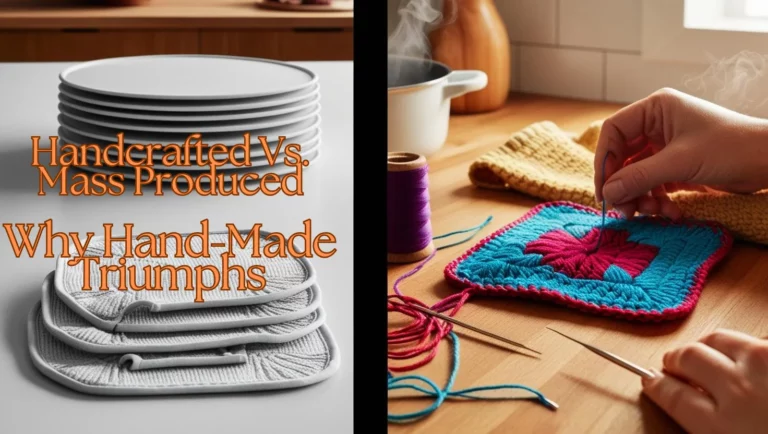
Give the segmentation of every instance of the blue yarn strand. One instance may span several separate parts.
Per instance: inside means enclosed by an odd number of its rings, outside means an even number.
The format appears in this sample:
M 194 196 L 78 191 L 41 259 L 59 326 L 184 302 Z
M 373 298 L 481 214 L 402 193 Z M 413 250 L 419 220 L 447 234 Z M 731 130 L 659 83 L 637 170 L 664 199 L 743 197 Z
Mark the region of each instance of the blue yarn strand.
M 458 336 L 454 332 L 450 332 L 449 336 L 453 342 L 452 367 L 448 380 L 443 389 L 427 377 L 418 375 L 393 376 L 391 372 L 387 371 L 388 385 L 388 390 L 410 390 L 436 399 L 429 407 L 419 411 L 402 414 L 388 414 L 388 421 L 395 423 L 407 423 L 416 421 L 433 413 L 448 399 L 481 400 L 508 400 L 535 399 L 548 408 L 556 410 L 556 405 L 547 399 L 537 390 L 519 384 L 504 384 L 474 387 L 455 391 L 452 390 L 459 369 L 460 347 Z M 471 239 L 492 221 L 491 215 L 483 223 L 471 228 L 451 232 L 433 237 L 433 241 L 461 234 L 470 234 L 459 241 L 437 247 L 436 251 L 461 244 Z M 494 390 L 510 390 L 512 389 L 529 391 L 534 397 L 491 397 L 475 394 Z
M 448 399 L 485 400 L 509 400 L 532 399 L 536 400 L 549 409 L 557 409 L 556 405 L 537 390 L 526 386 L 515 384 L 504 384 L 473 387 L 455 391 L 452 390 L 459 369 L 460 349 L 458 336 L 454 332 L 450 332 L 449 336 L 453 342 L 452 367 L 448 380 L 443 390 L 430 379 L 420 375 L 391 376 L 388 371 L 388 391 L 408 389 L 435 398 L 434 402 L 427 408 L 414 412 L 402 414 L 388 414 L 388 421 L 396 423 L 407 423 L 416 421 L 433 413 Z M 496 390 L 512 390 L 510 389 L 525 390 L 535 396 L 529 398 L 513 397 L 489 397 L 475 394 L 481 392 Z M 420 386 L 412 382 L 419 382 L 429 386 L 429 389 Z
M 468 236 L 460 240 L 450 244 L 437 247 L 436 250 L 440 250 L 446 248 L 455 246 L 463 243 L 473 238 L 476 234 L 490 223 L 493 217 L 489 216 L 484 222 L 474 227 L 466 229 L 451 232 L 437 236 L 433 237 L 433 240 L 441 239 L 465 233 L 471 233 Z
M 597 242 L 595 249 L 596 252 L 600 246 L 605 224 L 607 210 L 607 206 L 606 201 L 603 195 L 602 204 L 602 220 Z M 602 166 L 602 184 L 604 187 L 605 181 L 605 177 L 606 163 L 609 155 L 607 152 L 604 158 Z

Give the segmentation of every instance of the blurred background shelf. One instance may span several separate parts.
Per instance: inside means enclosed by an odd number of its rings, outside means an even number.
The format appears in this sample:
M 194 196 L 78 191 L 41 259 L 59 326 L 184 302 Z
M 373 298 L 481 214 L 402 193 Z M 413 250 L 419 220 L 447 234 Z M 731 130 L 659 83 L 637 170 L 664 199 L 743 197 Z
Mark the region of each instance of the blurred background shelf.
M 255 0 L 147 0 L 133 6 L 100 6 L 95 0 L 68 4 L 60 0 L 25 0 L 0 6 L 0 62 L 55 61 L 78 61 L 120 56 L 158 54 L 215 54 L 264 57 L 287 61 L 306 60 L 353 60 L 353 12 L 293 12 L 268 10 L 257 7 Z

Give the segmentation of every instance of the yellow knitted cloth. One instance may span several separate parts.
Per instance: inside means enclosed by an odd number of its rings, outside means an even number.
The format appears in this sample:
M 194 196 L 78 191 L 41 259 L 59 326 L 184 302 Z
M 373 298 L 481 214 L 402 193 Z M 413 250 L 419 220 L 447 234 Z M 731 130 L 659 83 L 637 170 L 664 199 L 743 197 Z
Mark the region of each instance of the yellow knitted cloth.
M 482 156 L 472 164 L 469 170 L 469 177 L 473 184 L 485 188 L 515 190 L 548 201 L 565 200 L 600 209 L 594 195 L 594 153 L 602 122 L 595 122 L 577 138 L 561 130 L 552 122 L 546 121 L 533 124 L 512 135 L 503 146 Z M 670 198 L 678 204 L 686 217 L 719 222 L 731 230 L 735 238 L 768 245 L 768 189 L 749 195 L 718 193 L 680 192 L 670 194 Z

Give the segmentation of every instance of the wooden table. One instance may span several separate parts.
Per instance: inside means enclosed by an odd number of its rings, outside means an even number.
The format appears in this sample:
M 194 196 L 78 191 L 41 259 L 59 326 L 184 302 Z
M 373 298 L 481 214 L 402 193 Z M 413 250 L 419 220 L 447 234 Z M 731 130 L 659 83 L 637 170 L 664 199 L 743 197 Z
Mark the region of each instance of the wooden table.
M 114 7 L 86 5 L 81 1 L 47 0 L 22 0 L 0 6 L 0 62 L 35 61 L 78 61 L 120 56 L 155 54 L 221 54 L 269 58 L 281 60 L 353 60 L 353 12 L 299 12 L 268 10 L 257 7 L 256 0 L 148 0 L 137 6 Z
M 730 254 L 710 275 L 697 307 L 689 318 L 681 322 L 657 325 L 634 323 L 596 317 L 558 306 L 514 299 L 471 299 L 455 318 L 525 344 L 544 353 L 539 360 L 518 355 L 480 335 L 455 327 L 461 339 L 461 365 L 454 388 L 504 383 L 517 383 L 536 388 L 561 406 L 554 413 L 535 403 L 523 401 L 473 402 L 447 402 L 428 418 L 408 425 L 390 425 L 390 432 L 457 433 L 506 432 L 577 433 L 650 433 L 681 432 L 680 428 L 660 410 L 640 394 L 641 385 L 638 377 L 545 329 L 550 326 L 645 366 L 660 367 L 664 352 L 718 328 L 731 328 L 759 336 L 768 335 L 768 287 L 768 250 L 738 242 Z M 467 175 L 469 166 L 474 159 L 503 143 L 509 134 L 537 121 L 550 120 L 569 131 L 580 132 L 592 121 L 606 117 L 620 107 L 612 104 L 581 102 L 533 96 L 513 96 L 504 108 L 493 113 L 451 118 L 449 137 L 445 147 L 430 159 L 430 187 L 433 231 L 435 235 L 478 225 L 490 214 L 494 220 L 470 242 L 440 251 L 428 266 L 400 285 L 403 292 L 430 304 L 456 292 L 443 278 L 443 267 L 478 240 L 521 216 L 539 201 L 516 193 L 485 190 L 472 187 Z M 412 372 L 424 374 L 443 387 L 449 371 L 450 345 L 446 338 L 441 344 L 438 356 L 429 365 Z M 390 399 L 389 410 L 394 413 L 415 411 L 431 404 L 427 399 Z M 414 265 L 399 265 L 389 267 L 390 292 L 393 281 Z M 405 324 L 404 317 L 391 313 L 390 326 Z

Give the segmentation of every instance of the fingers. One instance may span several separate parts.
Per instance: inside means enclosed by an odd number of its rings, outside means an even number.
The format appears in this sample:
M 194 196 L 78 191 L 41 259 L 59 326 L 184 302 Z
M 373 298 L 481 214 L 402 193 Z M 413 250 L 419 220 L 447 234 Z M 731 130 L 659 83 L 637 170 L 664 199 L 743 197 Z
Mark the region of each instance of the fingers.
M 735 368 L 735 362 L 720 352 L 711 347 L 700 342 L 695 342 L 666 353 L 663 360 L 665 370 L 677 377 L 688 381 L 702 388 L 715 397 L 721 396 L 722 388 L 727 386 L 727 382 L 723 379 L 730 376 Z
M 660 201 L 656 197 L 649 195 L 645 195 L 638 198 L 637 203 L 638 212 L 642 214 L 651 215 L 656 215 L 660 213 L 661 207 Z
M 672 183 L 668 183 L 665 187 L 668 193 L 680 191 L 687 191 L 706 192 L 710 191 L 707 187 L 702 185 L 683 182 L 674 182 Z
M 598 200 L 603 200 L 603 181 L 609 179 L 620 168 L 615 165 L 606 163 L 605 173 L 602 168 L 606 154 L 613 154 L 617 162 L 622 162 L 643 149 L 650 140 L 662 146 L 666 145 L 664 134 L 664 128 L 663 107 L 669 106 L 670 97 L 675 91 L 664 91 L 657 92 L 618 111 L 603 123 L 595 152 L 595 190 Z
M 669 198 L 665 186 L 661 186 L 652 190 L 650 194 L 646 194 L 624 204 L 617 204 L 613 206 L 629 219 L 631 218 L 635 211 L 645 215 L 660 215 L 673 220 L 677 220 L 682 218 L 682 211 L 679 206 Z
M 608 178 L 602 178 L 614 173 L 622 167 L 623 161 L 618 160 L 614 154 L 609 152 L 599 159 L 595 157 L 595 177 L 596 197 L 598 201 L 603 201 L 602 192 L 602 188 L 604 181 Z
M 618 204 L 614 206 L 618 211 L 628 219 L 632 219 L 635 214 L 637 210 L 637 205 L 636 201 L 632 201 L 624 204 Z
M 626 166 L 620 169 L 610 177 L 603 187 L 603 196 L 608 204 L 622 204 L 635 199 L 646 194 L 668 182 L 682 181 L 684 176 L 679 169 L 681 165 L 677 153 L 666 148 L 659 153 Z
M 609 151 L 604 153 L 600 156 L 596 153 L 595 160 L 595 174 L 594 179 L 596 196 L 599 202 L 603 200 L 603 187 L 606 181 L 629 162 L 629 158 L 644 149 L 645 145 L 644 137 L 641 136 L 633 141 L 626 144 L 620 152 Z M 601 137 L 604 135 L 601 131 Z
M 650 215 L 656 215 L 661 213 L 664 200 L 669 200 L 669 199 L 663 186 L 660 186 L 653 189 L 650 194 L 646 194 L 638 199 L 638 211 L 643 214 Z
M 682 212 L 678 205 L 670 199 L 667 193 L 666 186 L 660 186 L 652 191 L 652 194 L 659 203 L 659 214 L 676 221 L 682 217 Z
M 672 201 L 667 194 L 665 186 L 660 186 L 654 189 L 653 189 L 650 196 L 644 196 L 639 199 L 643 202 L 638 207 L 641 213 L 649 215 L 660 215 L 675 220 L 681 218 L 682 212 L 677 204 Z
M 715 413 L 715 403 L 711 398 L 695 389 L 694 387 L 672 377 L 655 372 L 656 378 L 643 380 L 644 393 L 688 432 L 708 432 Z
M 702 338 L 701 337 L 700 342 L 718 351 L 733 361 L 739 360 L 748 350 L 750 345 L 760 343 L 759 339 L 749 335 L 740 332 L 729 330 L 718 330 Z
M 660 200 L 660 214 L 670 219 L 675 220 L 679 220 L 682 216 L 682 211 L 678 205 L 667 197 Z

